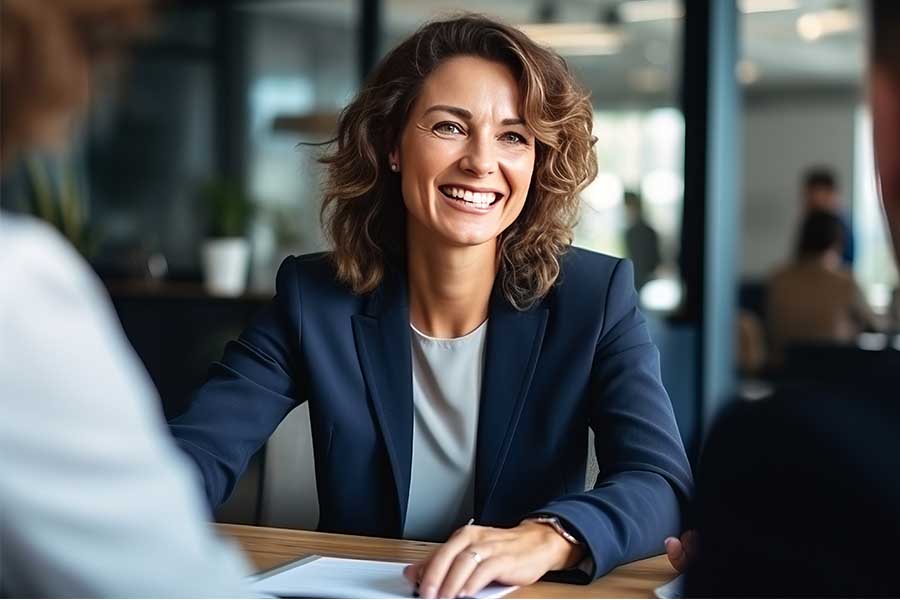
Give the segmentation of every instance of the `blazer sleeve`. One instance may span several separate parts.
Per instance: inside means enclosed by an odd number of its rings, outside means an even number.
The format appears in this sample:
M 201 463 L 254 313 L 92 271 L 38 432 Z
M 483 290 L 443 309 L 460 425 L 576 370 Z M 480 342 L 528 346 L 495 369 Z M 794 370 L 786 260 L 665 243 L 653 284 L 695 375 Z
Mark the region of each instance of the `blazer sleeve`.
M 692 490 L 692 475 L 669 398 L 662 384 L 658 351 L 651 341 L 645 320 L 638 308 L 631 263 L 622 259 L 613 270 L 608 289 L 604 321 L 595 350 L 590 385 L 590 425 L 595 434 L 595 451 L 599 466 L 599 474 L 593 489 L 557 499 L 535 513 L 557 516 L 567 529 L 586 545 L 590 580 L 598 578 L 619 564 L 662 553 L 666 536 L 680 534 L 682 514 Z M 585 579 L 584 573 L 570 571 L 565 579 Z
M 222 359 L 211 366 L 205 384 L 196 392 L 187 411 L 168 423 L 178 445 L 199 465 L 209 502 L 214 508 L 226 500 L 252 457 L 267 440 L 283 419 L 305 396 L 305 383 L 300 374 L 299 364 L 300 330 L 300 299 L 296 259 L 291 257 L 283 262 L 277 274 L 275 297 L 256 317 L 238 339 L 227 344 Z

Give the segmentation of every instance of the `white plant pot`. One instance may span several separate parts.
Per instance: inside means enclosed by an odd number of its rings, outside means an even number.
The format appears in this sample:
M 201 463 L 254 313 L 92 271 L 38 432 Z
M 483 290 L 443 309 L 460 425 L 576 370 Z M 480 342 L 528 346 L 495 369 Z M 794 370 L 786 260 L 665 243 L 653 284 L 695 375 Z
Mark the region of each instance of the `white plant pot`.
M 202 249 L 202 257 L 205 289 L 211 294 L 218 296 L 239 296 L 245 291 L 247 279 L 250 254 L 250 246 L 248 240 L 240 237 L 209 239 L 204 242 Z

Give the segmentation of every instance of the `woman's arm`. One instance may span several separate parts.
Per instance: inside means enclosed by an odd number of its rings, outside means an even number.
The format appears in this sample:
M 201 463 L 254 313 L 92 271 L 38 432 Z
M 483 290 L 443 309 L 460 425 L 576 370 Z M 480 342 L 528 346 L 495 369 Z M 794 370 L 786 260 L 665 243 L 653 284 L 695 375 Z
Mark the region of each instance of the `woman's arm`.
M 170 422 L 170 428 L 179 446 L 193 458 L 202 473 L 207 497 L 213 508 L 227 499 L 251 458 L 266 441 L 286 415 L 301 401 L 305 400 L 298 362 L 300 335 L 300 298 L 295 258 L 290 257 L 281 264 L 276 280 L 276 295 L 237 340 L 228 343 L 222 359 L 211 366 L 207 381 L 196 393 L 187 411 Z
M 692 477 L 670 401 L 661 381 L 658 350 L 651 341 L 644 317 L 639 311 L 630 261 L 621 260 L 611 275 L 603 327 L 596 346 L 591 377 L 590 425 L 595 432 L 595 450 L 600 472 L 592 490 L 558 499 L 537 512 L 556 516 L 586 547 L 593 564 L 592 579 L 599 577 L 621 563 L 664 552 L 663 539 L 680 532 L 682 510 L 692 490 Z

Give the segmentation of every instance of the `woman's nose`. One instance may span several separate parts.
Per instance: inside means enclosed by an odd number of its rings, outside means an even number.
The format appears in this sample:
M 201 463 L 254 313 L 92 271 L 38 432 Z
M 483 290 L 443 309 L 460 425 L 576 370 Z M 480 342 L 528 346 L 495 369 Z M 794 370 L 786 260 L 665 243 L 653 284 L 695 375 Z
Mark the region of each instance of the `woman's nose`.
M 494 149 L 489 140 L 473 140 L 468 146 L 465 154 L 460 162 L 460 167 L 466 172 L 476 177 L 484 177 L 493 174 L 497 168 L 497 161 Z

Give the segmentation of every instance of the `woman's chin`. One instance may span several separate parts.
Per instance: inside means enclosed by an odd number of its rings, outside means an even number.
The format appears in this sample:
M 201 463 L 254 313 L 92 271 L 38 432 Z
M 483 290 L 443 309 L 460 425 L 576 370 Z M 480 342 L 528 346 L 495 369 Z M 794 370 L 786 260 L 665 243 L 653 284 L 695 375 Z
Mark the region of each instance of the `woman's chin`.
M 500 232 L 492 228 L 488 230 L 483 228 L 459 227 L 453 227 L 451 228 L 443 228 L 439 235 L 451 245 L 456 246 L 480 246 L 486 243 L 494 243 L 498 237 Z

